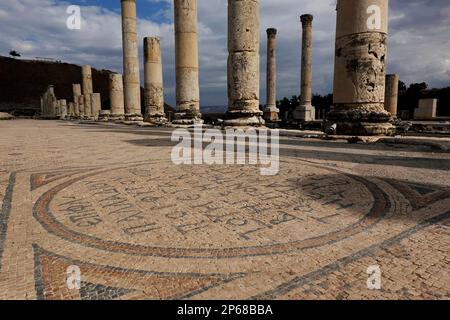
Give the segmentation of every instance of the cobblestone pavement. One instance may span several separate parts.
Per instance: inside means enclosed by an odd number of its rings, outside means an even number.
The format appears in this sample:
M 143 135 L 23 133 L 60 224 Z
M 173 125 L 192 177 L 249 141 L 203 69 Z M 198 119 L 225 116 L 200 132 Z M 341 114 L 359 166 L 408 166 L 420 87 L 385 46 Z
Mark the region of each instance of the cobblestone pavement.
M 169 129 L 144 128 L 116 125 L 91 125 L 52 121 L 18 120 L 0 123 L 0 299 L 373 299 L 450 299 L 450 264 L 450 154 L 427 147 L 377 144 L 360 144 L 281 137 L 279 175 L 263 177 L 256 166 L 208 165 L 176 166 L 169 160 L 173 145 Z M 367 268 L 377 265 L 381 271 L 381 290 L 369 290 Z M 69 289 L 70 270 L 79 270 L 81 275 L 80 288 Z

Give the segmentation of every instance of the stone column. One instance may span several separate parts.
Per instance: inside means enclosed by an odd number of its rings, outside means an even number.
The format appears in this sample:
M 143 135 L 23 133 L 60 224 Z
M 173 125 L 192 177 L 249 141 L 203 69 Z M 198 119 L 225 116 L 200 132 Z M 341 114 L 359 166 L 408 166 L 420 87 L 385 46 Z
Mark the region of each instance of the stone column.
M 264 112 L 264 120 L 271 122 L 275 122 L 279 120 L 279 111 L 276 106 L 276 85 L 277 87 L 276 78 L 276 41 L 277 29 L 269 28 L 267 31 L 267 68 L 266 95 L 267 97 L 266 102 L 266 106 Z
M 191 125 L 197 123 L 201 123 L 199 81 L 198 39 L 197 32 L 197 0 L 174 0 L 175 36 L 175 53 L 176 75 L 176 113 L 173 123 L 181 125 Z
M 145 84 L 145 115 L 144 119 L 146 122 L 159 123 L 163 123 L 167 122 L 164 111 L 163 75 L 162 60 L 161 56 L 160 39 L 158 38 L 148 38 L 144 38 L 144 62 Z
M 84 95 L 79 95 L 78 97 L 79 113 L 80 118 L 83 119 L 85 116 L 85 109 L 84 102 L 85 104 L 85 99 Z
M 313 16 L 309 14 L 305 14 L 300 17 L 302 25 L 302 47 L 301 70 L 301 93 L 299 106 L 294 110 L 294 119 L 302 122 L 315 120 L 315 109 L 312 105 L 312 65 L 313 55 L 312 28 Z
M 110 107 L 111 111 L 110 120 L 124 120 L 124 100 L 123 83 L 123 79 L 121 74 L 110 74 L 109 77 L 110 101 Z
M 68 116 L 69 118 L 73 118 L 74 116 L 74 104 L 73 102 L 69 102 L 68 105 Z
M 235 126 L 261 126 L 265 124 L 262 118 L 262 113 L 259 108 L 259 93 L 260 85 L 259 80 L 260 72 L 259 67 L 260 23 L 259 0 L 228 0 L 228 49 L 229 53 L 228 60 L 228 98 L 229 102 L 227 115 L 227 119 L 224 125 Z
M 386 76 L 385 99 L 385 110 L 390 113 L 393 118 L 397 118 L 398 95 L 399 75 L 395 74 L 390 74 Z
M 384 110 L 385 82 L 388 20 L 388 0 L 338 0 L 337 5 L 337 20 L 334 83 L 334 100 L 332 109 L 327 118 L 325 129 L 335 127 L 336 134 L 351 135 L 384 135 L 393 133 L 394 128 L 390 123 L 390 114 Z
M 81 86 L 80 84 L 74 84 L 72 85 L 73 89 L 73 93 L 74 109 L 74 114 L 77 119 L 80 115 L 79 100 L 79 96 L 82 95 Z
M 82 91 L 85 98 L 84 105 L 84 114 L 85 118 L 90 119 L 92 118 L 92 115 L 90 96 L 93 92 L 92 74 L 92 70 L 90 65 L 84 65 L 82 68 Z
M 60 119 L 65 119 L 67 116 L 67 101 L 65 99 L 61 99 L 60 101 L 59 99 L 59 115 Z
M 139 60 L 137 38 L 136 5 L 136 0 L 121 0 L 122 12 L 123 63 L 124 79 L 125 117 L 127 121 L 142 121 L 140 86 L 140 77 Z
M 101 110 L 101 97 L 100 93 L 92 93 L 91 95 L 90 93 L 91 107 L 91 116 L 95 119 L 97 120 L 99 116 L 99 114 Z

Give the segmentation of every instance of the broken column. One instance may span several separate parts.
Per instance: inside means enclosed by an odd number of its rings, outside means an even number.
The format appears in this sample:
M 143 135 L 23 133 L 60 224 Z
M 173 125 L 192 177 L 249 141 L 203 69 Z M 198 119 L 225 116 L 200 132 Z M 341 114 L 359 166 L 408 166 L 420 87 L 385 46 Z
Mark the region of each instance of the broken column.
M 91 101 L 90 96 L 93 92 L 92 73 L 91 66 L 87 65 L 82 66 L 82 92 L 85 99 L 84 104 L 84 115 L 85 119 L 92 119 L 92 112 Z
M 68 117 L 72 119 L 74 116 L 74 104 L 73 102 L 69 102 L 68 105 Z
M 124 120 L 124 101 L 123 82 L 123 78 L 121 74 L 110 74 L 109 77 L 110 101 L 110 114 L 109 118 L 112 120 Z
M 313 60 L 312 51 L 313 46 L 312 39 L 312 28 L 313 16 L 309 14 L 305 14 L 300 17 L 302 25 L 302 47 L 301 70 L 301 89 L 300 104 L 296 108 L 294 112 L 294 118 L 300 122 L 315 121 L 315 109 L 312 105 L 312 58 Z
M 391 116 L 384 109 L 388 17 L 388 0 L 338 0 L 337 5 L 337 20 L 334 83 L 334 99 L 331 111 L 328 115 L 325 125 L 325 129 L 333 127 L 336 134 L 351 135 L 385 135 L 393 133 L 394 127 L 389 123 Z
M 91 116 L 96 120 L 98 119 L 101 109 L 101 97 L 100 93 L 92 93 L 91 95 L 90 93 L 91 107 Z
M 197 123 L 201 123 L 199 83 L 198 37 L 197 34 L 197 0 L 174 0 L 175 36 L 175 54 L 176 76 L 176 113 L 173 123 L 181 125 L 191 125 Z
M 123 51 L 124 89 L 125 111 L 125 120 L 130 121 L 142 121 L 140 86 L 140 79 L 139 60 L 137 40 L 136 6 L 136 0 L 121 0 L 122 10 L 122 29 Z
M 80 97 L 82 93 L 80 84 L 74 84 L 72 85 L 73 91 L 74 111 L 74 114 L 75 118 L 79 118 L 80 116 L 79 99 L 79 95 Z
M 390 113 L 393 118 L 397 118 L 398 95 L 399 79 L 399 75 L 395 74 L 388 74 L 390 75 L 386 75 L 385 96 L 385 110 Z
M 58 101 L 59 103 L 59 116 L 61 120 L 66 119 L 67 115 L 67 101 L 64 99 L 62 99 Z
M 267 99 L 263 117 L 265 121 L 271 122 L 275 122 L 279 120 L 279 111 L 276 106 L 276 45 L 276 41 L 277 29 L 269 28 L 267 31 L 267 70 L 266 93 Z
M 167 122 L 164 111 L 163 75 L 160 41 L 159 38 L 148 38 L 144 38 L 144 62 L 145 84 L 145 114 L 144 119 L 146 122 L 157 123 L 163 123 Z
M 228 7 L 228 98 L 229 102 L 227 115 L 227 119 L 224 125 L 235 126 L 261 126 L 265 123 L 262 117 L 262 113 L 259 108 L 259 91 L 260 87 L 259 80 L 260 73 L 259 66 L 260 21 L 259 4 L 259 0 L 252 0 L 248 1 L 238 0 L 228 0 Z
M 84 95 L 79 95 L 78 98 L 79 111 L 79 115 L 81 119 L 84 119 L 85 115 L 85 109 L 84 102 L 85 104 L 85 99 Z

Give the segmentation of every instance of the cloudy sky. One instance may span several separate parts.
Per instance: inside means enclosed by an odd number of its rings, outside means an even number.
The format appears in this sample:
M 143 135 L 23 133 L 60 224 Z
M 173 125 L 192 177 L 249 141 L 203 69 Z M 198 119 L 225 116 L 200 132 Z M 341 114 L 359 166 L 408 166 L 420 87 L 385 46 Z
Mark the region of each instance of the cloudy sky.
M 90 64 L 96 68 L 122 72 L 120 0 L 74 0 L 70 1 L 48 0 L 0 0 L 0 55 L 8 55 L 9 50 L 16 49 L 25 58 L 46 57 L 77 64 Z M 425 81 L 434 87 L 450 86 L 450 0 L 390 0 L 389 73 L 399 73 L 406 83 Z M 270 27 L 278 28 L 278 98 L 299 93 L 301 34 L 299 16 L 305 13 L 314 14 L 314 92 L 325 94 L 332 91 L 335 21 L 335 0 L 261 0 L 261 102 L 265 102 L 265 71 L 266 39 L 265 30 Z M 199 11 L 200 73 L 202 105 L 226 105 L 226 46 L 227 0 L 198 0 Z M 158 36 L 162 38 L 166 101 L 174 105 L 174 45 L 172 0 L 138 0 L 139 37 Z M 69 30 L 66 26 L 68 5 L 81 5 L 82 30 Z

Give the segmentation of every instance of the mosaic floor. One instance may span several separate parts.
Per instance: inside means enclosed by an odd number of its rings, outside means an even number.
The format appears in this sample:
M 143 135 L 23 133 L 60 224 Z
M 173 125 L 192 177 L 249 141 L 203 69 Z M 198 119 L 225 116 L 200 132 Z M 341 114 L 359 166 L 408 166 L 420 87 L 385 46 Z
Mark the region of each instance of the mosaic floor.
M 18 120 L 0 123 L 0 299 L 450 299 L 450 154 L 425 147 L 376 144 L 367 145 L 303 139 L 281 138 L 279 175 L 263 177 L 256 166 L 209 165 L 177 166 L 170 161 L 172 146 L 170 129 L 154 129 L 112 125 L 86 125 L 53 121 Z M 367 268 L 371 266 L 379 266 L 381 273 L 381 290 L 369 290 Z M 68 286 L 68 271 L 75 266 L 80 271 L 81 281 L 76 289 Z

